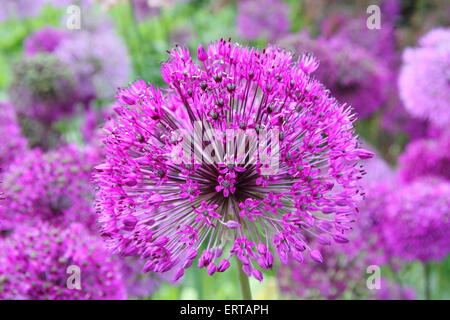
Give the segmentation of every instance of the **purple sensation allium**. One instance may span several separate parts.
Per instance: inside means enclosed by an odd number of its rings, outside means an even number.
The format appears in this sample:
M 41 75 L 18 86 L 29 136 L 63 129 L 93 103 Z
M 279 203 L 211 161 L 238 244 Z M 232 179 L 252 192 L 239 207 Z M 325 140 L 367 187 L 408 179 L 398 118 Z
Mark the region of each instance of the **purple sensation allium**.
M 128 88 L 119 90 L 115 118 L 104 141 L 106 148 L 106 162 L 96 167 L 95 175 L 99 188 L 97 196 L 99 217 L 103 234 L 112 250 L 123 255 L 140 255 L 146 262 L 143 271 L 164 272 L 175 269 L 175 279 L 181 278 L 197 256 L 199 268 L 206 268 L 209 275 L 227 270 L 234 256 L 240 260 L 247 275 L 262 281 L 261 269 L 271 269 L 275 251 L 282 262 L 287 263 L 292 258 L 301 262 L 306 255 L 318 262 L 322 261 L 321 253 L 307 242 L 306 236 L 319 236 L 332 242 L 346 242 L 345 233 L 350 228 L 360 191 L 358 182 L 361 177 L 358 161 L 371 157 L 372 153 L 361 149 L 353 130 L 354 117 L 346 106 L 338 104 L 321 84 L 309 75 L 317 66 L 313 57 L 307 55 L 295 61 L 291 54 L 276 47 L 269 47 L 263 51 L 234 44 L 229 41 L 221 40 L 205 48 L 198 47 L 198 64 L 185 47 L 177 47 L 169 53 L 171 57 L 162 66 L 162 75 L 169 88 L 162 90 L 139 80 Z M 227 130 L 227 140 L 236 133 L 238 143 L 223 149 L 224 137 L 221 131 Z M 189 154 L 192 146 L 196 150 L 195 155 Z M 272 135 L 271 144 L 266 138 Z
M 399 174 L 402 180 L 407 183 L 424 176 L 433 176 L 442 178 L 450 181 L 450 134 L 447 133 L 436 139 L 425 139 L 417 140 L 409 144 L 399 159 Z
M 21 226 L 0 245 L 0 299 L 25 300 L 81 300 L 126 299 L 125 289 L 119 262 L 104 249 L 104 245 L 100 239 L 90 234 L 80 224 L 73 224 L 63 230 L 42 222 L 33 226 Z M 80 290 L 69 285 L 76 285 L 76 281 L 68 278 L 75 274 L 80 271 Z
M 386 83 L 390 75 L 385 65 L 365 49 L 350 42 L 339 38 L 327 39 L 322 38 L 312 39 L 307 33 L 303 32 L 296 35 L 292 35 L 281 40 L 280 43 L 294 49 L 299 53 L 310 53 L 317 57 L 320 62 L 320 67 L 313 75 L 323 82 L 335 97 L 342 103 L 349 103 L 353 107 L 359 119 L 366 117 L 383 105 L 387 97 Z
M 385 205 L 383 234 L 387 247 L 391 248 L 393 255 L 403 260 L 419 260 L 423 262 L 440 260 L 446 256 L 450 251 L 450 183 L 447 181 L 431 180 L 419 180 L 397 189 L 389 195 Z
M 273 41 L 287 33 L 290 27 L 289 16 L 289 8 L 288 4 L 281 0 L 243 0 L 238 3 L 237 22 L 237 27 L 239 35 L 246 40 L 255 40 L 262 38 Z
M 54 224 L 65 226 L 72 222 L 82 223 L 91 230 L 96 230 L 96 217 L 93 207 L 93 188 L 90 183 L 91 169 L 99 159 L 88 149 L 81 149 L 68 144 L 48 153 L 44 153 L 38 149 L 31 150 L 23 155 L 14 162 L 4 174 L 4 187 L 6 198 L 5 202 L 7 218 L 20 222 L 31 223 L 40 220 L 50 221 Z
M 403 54 L 403 65 L 398 79 L 400 95 L 408 112 L 414 116 L 423 119 L 428 119 L 437 126 L 444 128 L 450 124 L 450 28 L 438 28 L 429 32 L 419 40 L 419 46 L 415 48 L 406 48 Z
M 52 27 L 45 27 L 36 31 L 27 37 L 24 42 L 25 54 L 30 56 L 38 53 L 47 52 L 51 53 L 55 51 L 58 46 L 68 37 L 68 32 Z
M 115 93 L 115 89 L 126 84 L 131 71 L 131 64 L 127 49 L 123 41 L 115 32 L 109 20 L 98 17 L 97 23 L 87 19 L 84 21 L 86 28 L 82 30 L 71 33 L 70 37 L 61 43 L 55 51 L 55 55 L 68 65 L 76 76 L 78 87 L 77 86 L 78 93 L 83 99 L 83 101 L 89 101 L 97 97 L 105 99 L 112 98 Z
M 12 82 L 9 90 L 9 94 L 12 104 L 16 107 L 18 114 L 37 120 L 43 123 L 51 123 L 73 113 L 75 110 L 78 95 L 76 89 L 75 79 L 73 74 L 67 65 L 51 54 L 46 54 L 42 53 L 31 57 L 24 58 L 15 64 L 13 70 Z
M 16 114 L 14 108 L 11 104 L 7 103 L 0 103 L 0 137 L 2 137 L 2 141 L 0 144 L 0 172 L 4 171 L 14 159 L 24 153 L 27 147 L 27 142 L 25 138 L 22 134 L 20 126 L 17 120 Z

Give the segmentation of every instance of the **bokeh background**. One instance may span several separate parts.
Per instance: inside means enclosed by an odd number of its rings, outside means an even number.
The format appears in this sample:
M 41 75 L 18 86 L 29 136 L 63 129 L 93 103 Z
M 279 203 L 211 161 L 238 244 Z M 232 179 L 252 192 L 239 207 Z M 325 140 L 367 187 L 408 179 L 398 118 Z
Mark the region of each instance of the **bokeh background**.
M 63 297 L 77 299 L 240 299 L 236 268 L 210 277 L 202 269 L 190 268 L 183 280 L 176 284 L 170 283 L 170 275 L 142 275 L 140 261 L 117 257 L 105 251 L 95 224 L 94 192 L 90 171 L 102 158 L 101 129 L 112 115 L 111 107 L 117 89 L 138 78 L 163 87 L 159 64 L 167 58 L 166 51 L 178 44 L 185 44 L 192 50 L 221 38 L 260 48 L 273 44 L 291 50 L 294 54 L 311 53 L 321 62 L 315 74 L 340 102 L 352 105 L 357 116 L 356 129 L 365 145 L 378 156 L 367 163 L 366 191 L 351 243 L 325 253 L 323 264 L 307 261 L 302 264 L 276 265 L 261 284 L 252 278 L 251 286 L 256 299 L 450 299 L 450 103 L 450 2 L 437 0 L 332 1 L 328 0 L 82 0 L 0 0 L 0 178 L 3 197 L 0 216 L 0 299 L 50 299 L 58 296 L 49 293 L 49 287 L 65 287 L 67 260 L 86 264 L 89 283 L 81 295 L 66 292 Z M 380 266 L 381 290 L 370 290 L 367 285 L 369 265 Z M 367 7 L 376 4 L 380 10 L 380 29 L 369 29 Z M 49 251 L 44 248 L 46 242 L 65 243 Z M 37 227 L 40 231 L 34 235 L 26 226 Z M 108 267 L 108 279 L 100 278 Z M 78 7 L 81 20 L 77 29 Z

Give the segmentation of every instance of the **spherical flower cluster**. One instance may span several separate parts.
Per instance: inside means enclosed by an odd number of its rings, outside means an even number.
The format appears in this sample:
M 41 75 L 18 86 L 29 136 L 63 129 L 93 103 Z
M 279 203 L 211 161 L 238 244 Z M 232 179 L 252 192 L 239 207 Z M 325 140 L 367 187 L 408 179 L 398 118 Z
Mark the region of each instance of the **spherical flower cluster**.
M 39 53 L 45 52 L 49 53 L 54 52 L 61 43 L 63 41 L 69 37 L 69 33 L 54 27 L 45 27 L 36 31 L 27 37 L 24 42 L 24 46 L 25 54 L 30 55 L 30 56 Z
M 450 123 L 450 28 L 444 29 L 435 29 L 431 31 L 419 40 L 419 47 L 405 49 L 403 56 L 403 64 L 399 78 L 399 85 L 400 95 L 408 112 L 414 116 L 423 119 L 428 119 L 438 127 L 447 127 Z
M 44 223 L 40 223 L 33 227 L 22 226 L 0 244 L 0 299 L 25 300 L 87 300 L 110 299 L 126 299 L 126 294 L 119 263 L 106 251 L 101 240 L 91 235 L 79 224 L 74 224 L 63 230 Z M 70 275 L 80 272 L 79 291 L 76 286 L 78 281 L 69 279 Z
M 38 120 L 44 123 L 50 123 L 74 112 L 77 100 L 76 84 L 74 76 L 68 66 L 52 55 L 43 53 L 23 59 L 14 65 L 12 84 L 9 90 L 11 101 L 16 108 L 19 114 Z
M 366 50 L 359 46 L 351 43 L 340 38 L 326 39 L 323 38 L 311 39 L 307 33 L 301 33 L 297 35 L 287 37 L 279 41 L 283 45 L 289 47 L 300 53 L 311 53 L 317 57 L 320 62 L 320 67 L 314 74 L 318 79 L 322 81 L 335 97 L 342 103 L 349 103 L 354 109 L 359 119 L 366 117 L 383 105 L 387 97 L 387 93 L 385 89 L 385 84 L 389 77 L 386 66 Z
M 96 180 L 99 186 L 98 209 L 103 234 L 113 251 L 126 255 L 139 255 L 146 261 L 144 271 L 164 272 L 173 269 L 178 280 L 199 256 L 197 264 L 211 275 L 228 269 L 232 257 L 238 258 L 245 273 L 260 280 L 264 277 L 259 269 L 271 269 L 275 251 L 285 264 L 292 258 L 301 262 L 306 254 L 320 263 L 323 257 L 306 238 L 317 236 L 329 242 L 347 242 L 346 231 L 350 229 L 360 192 L 359 180 L 361 176 L 360 159 L 370 158 L 373 154 L 360 148 L 353 130 L 353 117 L 348 107 L 337 103 L 323 86 L 309 75 L 318 65 L 310 55 L 295 61 L 291 54 L 275 47 L 270 47 L 262 51 L 238 46 L 229 41 L 221 40 L 207 47 L 198 47 L 198 65 L 185 47 L 178 47 L 170 52 L 170 57 L 162 67 L 162 75 L 169 87 L 163 91 L 140 80 L 119 91 L 115 117 L 104 141 L 106 146 L 106 162 L 96 167 Z
M 0 144 L 0 172 L 4 171 L 14 159 L 22 154 L 26 150 L 27 146 L 27 141 L 23 136 L 19 125 L 16 116 L 14 108 L 11 104 L 7 103 L 0 103 L 0 136 L 2 137 L 2 141 Z
M 383 236 L 387 247 L 391 248 L 392 254 L 396 257 L 406 260 L 419 260 L 425 262 L 433 260 L 436 261 L 445 257 L 450 251 L 450 183 L 443 181 L 421 180 L 402 187 L 389 194 L 385 208 L 383 227 Z
M 93 189 L 90 183 L 91 175 L 91 168 L 99 161 L 96 155 L 91 153 L 88 149 L 82 150 L 74 146 L 61 146 L 56 150 L 46 153 L 36 149 L 29 151 L 15 161 L 4 174 L 3 184 L 5 195 L 6 219 L 29 224 L 42 220 L 49 221 L 54 224 L 65 226 L 72 222 L 80 222 L 92 230 L 96 228 L 96 217 L 93 207 Z
M 237 22 L 238 33 L 241 37 L 247 40 L 256 40 L 260 38 L 268 39 L 269 41 L 273 41 L 287 33 L 290 27 L 289 16 L 289 6 L 281 0 L 245 0 L 238 3 Z
M 410 182 L 424 176 L 433 176 L 442 178 L 450 181 L 450 134 L 446 133 L 441 135 L 438 139 L 423 139 L 412 142 L 407 146 L 403 154 L 399 158 L 399 175 L 404 182 Z

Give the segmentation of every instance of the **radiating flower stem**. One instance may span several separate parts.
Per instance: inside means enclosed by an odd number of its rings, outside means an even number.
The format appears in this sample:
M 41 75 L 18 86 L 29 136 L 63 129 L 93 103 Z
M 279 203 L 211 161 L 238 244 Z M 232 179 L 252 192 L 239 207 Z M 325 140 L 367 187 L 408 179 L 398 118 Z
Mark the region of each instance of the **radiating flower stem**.
M 236 258 L 238 266 L 239 279 L 242 295 L 242 299 L 245 300 L 252 300 L 251 289 L 250 290 L 249 278 L 244 272 L 242 269 L 242 264 L 240 260 Z

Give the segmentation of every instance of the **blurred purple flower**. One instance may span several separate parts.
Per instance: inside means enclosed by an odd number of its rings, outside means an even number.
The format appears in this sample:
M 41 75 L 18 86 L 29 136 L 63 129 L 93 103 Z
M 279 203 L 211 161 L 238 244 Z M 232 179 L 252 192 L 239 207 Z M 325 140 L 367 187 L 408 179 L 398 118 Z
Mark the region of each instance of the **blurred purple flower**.
M 92 153 L 89 149 L 81 149 L 68 144 L 48 153 L 44 153 L 38 149 L 31 150 L 16 159 L 4 173 L 3 186 L 6 198 L 4 204 L 7 210 L 3 213 L 7 216 L 1 218 L 20 223 L 33 224 L 37 221 L 44 220 L 59 225 L 66 226 L 72 222 L 82 223 L 91 230 L 96 230 L 96 217 L 93 206 L 93 188 L 90 183 L 91 169 L 99 160 L 97 155 Z
M 27 147 L 27 142 L 26 138 L 22 134 L 21 129 L 16 116 L 14 108 L 11 104 L 7 103 L 0 103 L 0 137 L 2 137 L 2 141 L 0 144 L 0 172 L 6 170 L 9 165 L 13 162 L 13 160 L 24 153 Z
M 69 33 L 54 27 L 45 27 L 36 31 L 27 37 L 24 42 L 25 54 L 30 55 L 30 56 L 39 53 L 46 52 L 50 53 L 55 51 L 57 47 L 61 44 L 61 42 L 69 37 Z
M 83 300 L 126 299 L 126 295 L 120 265 L 105 249 L 101 240 L 91 235 L 80 224 L 73 224 L 64 229 L 60 229 L 41 222 L 33 226 L 21 226 L 9 237 L 0 243 L 0 299 L 25 300 Z M 80 290 L 69 288 L 67 282 L 70 275 L 68 271 L 70 266 L 78 267 L 80 271 Z
M 108 99 L 113 97 L 118 87 L 123 86 L 127 81 L 131 71 L 131 67 L 130 60 L 127 49 L 121 38 L 115 33 L 110 21 L 101 16 L 93 23 L 93 18 L 84 20 L 85 28 L 79 31 L 75 31 L 55 49 L 55 55 L 68 65 L 76 77 L 78 86 L 78 94 L 82 97 L 83 101 L 89 101 L 95 98 Z
M 386 246 L 390 248 L 394 257 L 409 261 L 414 260 L 419 260 L 423 262 L 432 261 L 437 261 L 447 256 L 450 251 L 450 184 L 448 181 L 428 180 L 418 180 L 410 184 L 397 188 L 387 196 L 383 217 L 383 226 L 382 230 L 384 239 Z
M 341 38 L 326 39 L 322 38 L 313 39 L 305 32 L 296 35 L 292 35 L 280 40 L 280 44 L 294 49 L 297 53 L 311 53 L 319 59 L 320 66 L 314 74 L 318 79 L 322 81 L 335 97 L 342 103 L 349 103 L 354 109 L 359 119 L 366 117 L 382 106 L 385 103 L 387 96 L 386 84 L 389 79 L 389 72 L 385 65 L 363 48 Z
M 428 119 L 437 126 L 444 128 L 450 125 L 450 28 L 438 28 L 431 31 L 419 40 L 419 46 L 415 48 L 406 48 L 403 54 L 403 64 L 398 81 L 399 85 L 400 95 L 408 112 L 412 115 L 419 118 L 427 120 Z
M 255 40 L 262 38 L 272 41 L 276 40 L 279 37 L 284 35 L 288 32 L 290 27 L 289 14 L 289 8 L 288 4 L 281 0 L 243 0 L 238 3 L 237 22 L 237 27 L 239 35 L 246 40 Z
M 142 261 L 132 257 L 122 258 L 122 271 L 127 293 L 128 298 L 134 298 L 141 299 L 148 298 L 152 293 L 158 289 L 160 280 L 159 278 L 152 274 L 142 274 L 143 263 Z
M 404 182 L 408 183 L 416 179 L 426 176 L 433 176 L 450 181 L 450 133 L 444 133 L 441 137 L 434 139 L 425 139 L 417 140 L 409 144 L 399 159 L 399 174 Z
M 381 278 L 381 288 L 375 291 L 375 295 L 374 298 L 378 300 L 416 300 L 416 293 L 414 289 L 410 287 L 404 287 L 385 278 Z
M 18 114 L 28 117 L 46 124 L 49 124 L 75 112 L 78 99 L 75 78 L 68 65 L 62 62 L 54 56 L 48 53 L 43 53 L 24 58 L 14 65 L 13 70 L 12 82 L 9 89 L 9 95 L 12 103 L 16 108 Z

